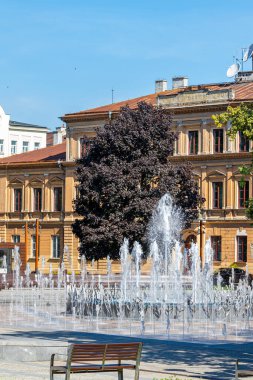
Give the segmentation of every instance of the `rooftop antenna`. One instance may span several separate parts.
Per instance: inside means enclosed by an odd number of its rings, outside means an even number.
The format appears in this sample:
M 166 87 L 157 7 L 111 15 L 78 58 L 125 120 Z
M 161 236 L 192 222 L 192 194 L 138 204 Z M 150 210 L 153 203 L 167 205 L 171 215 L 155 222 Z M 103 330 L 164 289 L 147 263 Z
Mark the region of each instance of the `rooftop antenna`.
M 247 48 L 243 56 L 243 61 L 245 62 L 250 58 L 252 58 L 252 71 L 253 69 L 253 44 L 251 44 L 248 49 Z
M 112 93 L 112 105 L 114 102 L 114 91 L 113 87 L 111 91 Z
M 241 48 L 242 55 L 241 58 L 241 67 L 242 71 L 241 69 L 242 72 L 244 68 L 243 65 L 244 61 L 245 62 L 244 58 L 247 50 L 249 49 L 246 48 Z

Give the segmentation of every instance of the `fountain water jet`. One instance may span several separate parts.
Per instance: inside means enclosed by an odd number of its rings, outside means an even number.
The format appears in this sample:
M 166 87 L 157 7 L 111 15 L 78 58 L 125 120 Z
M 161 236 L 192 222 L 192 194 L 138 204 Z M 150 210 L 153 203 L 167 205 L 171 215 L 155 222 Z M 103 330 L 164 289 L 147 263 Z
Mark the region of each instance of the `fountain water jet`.
M 9 317 L 1 319 L 22 327 L 32 323 L 40 327 L 53 328 L 57 325 L 69 329 L 92 330 L 122 334 L 143 335 L 154 335 L 166 338 L 191 339 L 252 339 L 253 315 L 253 291 L 246 281 L 241 281 L 236 287 L 233 282 L 226 288 L 220 287 L 221 281 L 218 276 L 217 286 L 213 286 L 213 256 L 210 240 L 205 244 L 204 263 L 201 264 L 197 245 L 193 243 L 189 251 L 184 250 L 180 243 L 180 235 L 183 223 L 181 210 L 175 207 L 171 198 L 167 193 L 159 202 L 153 213 L 148 229 L 149 250 L 147 259 L 150 263 L 150 274 L 146 275 L 142 273 L 143 252 L 139 243 L 135 241 L 131 254 L 128 240 L 124 239 L 120 252 L 121 274 L 116 276 L 111 270 L 111 259 L 107 257 L 107 274 L 103 276 L 88 275 L 85 257 L 81 258 L 81 278 L 76 277 L 67 245 L 64 250 L 72 270 L 71 276 L 65 275 L 64 260 L 59 267 L 57 284 L 55 288 L 51 265 L 49 275 L 41 274 L 37 279 L 36 287 L 31 284 L 29 266 L 27 267 L 25 280 L 20 275 L 20 260 L 18 250 L 14 251 L 14 275 L 15 290 L 0 292 L 0 301 L 3 305 L 9 303 Z

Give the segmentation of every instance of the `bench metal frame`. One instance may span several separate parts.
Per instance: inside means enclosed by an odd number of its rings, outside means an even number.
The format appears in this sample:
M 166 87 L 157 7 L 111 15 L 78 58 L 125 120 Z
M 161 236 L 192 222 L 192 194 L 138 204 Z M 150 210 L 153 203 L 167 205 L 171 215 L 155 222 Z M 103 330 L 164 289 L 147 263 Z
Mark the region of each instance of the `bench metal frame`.
M 239 370 L 239 359 L 236 360 L 235 369 L 235 380 L 239 380 L 241 376 L 243 378 L 252 377 L 253 375 L 253 370 Z
M 136 343 L 122 343 L 94 344 L 71 344 L 68 349 L 66 364 L 60 365 L 55 365 L 55 354 L 51 354 L 50 367 L 50 380 L 54 380 L 54 375 L 59 374 L 65 374 L 65 380 L 70 380 L 70 374 L 79 373 L 111 372 L 118 372 L 118 380 L 123 380 L 123 369 L 131 369 L 135 370 L 134 380 L 139 380 L 139 371 L 142 348 L 142 342 L 138 342 Z M 131 361 L 132 364 L 125 363 L 122 361 Z M 97 362 L 100 364 L 92 364 L 92 362 Z

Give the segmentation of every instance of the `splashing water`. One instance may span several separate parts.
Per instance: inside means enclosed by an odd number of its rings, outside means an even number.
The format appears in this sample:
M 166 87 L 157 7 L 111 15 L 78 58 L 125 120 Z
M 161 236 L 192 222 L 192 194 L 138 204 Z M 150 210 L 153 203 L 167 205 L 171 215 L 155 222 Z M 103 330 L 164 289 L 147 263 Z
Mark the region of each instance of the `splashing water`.
M 176 240 L 179 239 L 182 228 L 182 217 L 181 210 L 175 207 L 169 194 L 165 194 L 160 200 L 152 215 L 152 217 L 149 226 L 149 237 L 150 243 L 156 242 L 159 250 L 159 256 L 164 259 L 160 261 L 162 268 L 160 268 L 161 273 L 168 275 L 169 267 L 171 263 L 171 259 L 172 249 L 174 247 Z M 152 251 L 150 254 L 152 255 Z
M 31 310 L 38 326 L 46 325 L 55 328 L 55 323 L 61 323 L 65 328 L 111 332 L 119 334 L 152 335 L 184 339 L 252 339 L 253 317 L 253 292 L 246 279 L 235 286 L 232 278 L 230 286 L 221 288 L 221 277 L 217 276 L 217 285 L 213 286 L 213 254 L 210 241 L 206 242 L 203 262 L 201 262 L 197 244 L 192 243 L 190 250 L 184 249 L 179 242 L 183 223 L 181 210 L 174 205 L 171 197 L 167 194 L 162 197 L 153 213 L 148 229 L 149 248 L 148 257 L 144 258 L 141 244 L 135 242 L 131 253 L 128 240 L 124 239 L 120 251 L 119 274 L 112 273 L 110 256 L 106 260 L 106 275 L 94 275 L 94 260 L 91 266 L 91 274 L 87 273 L 87 263 L 83 256 L 80 262 L 81 274 L 79 278 L 73 275 L 72 261 L 67 246 L 64 251 L 72 268 L 72 277 L 65 276 L 64 262 L 59 266 L 57 286 L 55 288 L 51 266 L 48 280 L 45 274 L 41 274 L 39 284 L 34 288 L 28 280 L 30 274 L 27 266 L 26 279 L 23 284 L 20 274 L 20 259 L 18 249 L 14 250 L 14 268 L 16 292 L 13 296 L 13 303 L 9 309 L 13 315 L 8 320 L 17 315 L 17 303 L 19 314 L 23 310 L 24 317 L 19 319 L 19 323 L 28 323 Z M 149 271 L 144 274 L 144 261 L 149 263 Z M 30 289 L 24 289 L 29 284 Z M 23 294 L 23 290 L 30 291 Z

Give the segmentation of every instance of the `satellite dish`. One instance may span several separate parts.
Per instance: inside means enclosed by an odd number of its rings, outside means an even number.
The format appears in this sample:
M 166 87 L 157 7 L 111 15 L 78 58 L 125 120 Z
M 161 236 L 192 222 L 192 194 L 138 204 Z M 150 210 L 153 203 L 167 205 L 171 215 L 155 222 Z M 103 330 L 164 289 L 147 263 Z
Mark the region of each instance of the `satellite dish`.
M 227 77 L 231 77 L 235 76 L 238 72 L 240 68 L 240 67 L 239 63 L 235 63 L 233 64 L 228 68 L 227 73 Z

